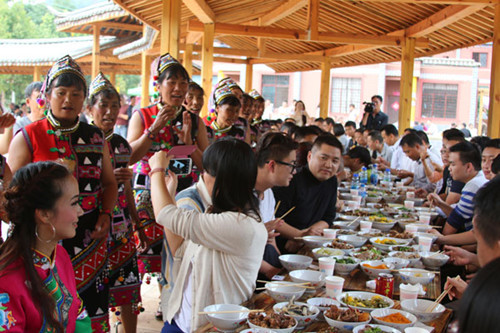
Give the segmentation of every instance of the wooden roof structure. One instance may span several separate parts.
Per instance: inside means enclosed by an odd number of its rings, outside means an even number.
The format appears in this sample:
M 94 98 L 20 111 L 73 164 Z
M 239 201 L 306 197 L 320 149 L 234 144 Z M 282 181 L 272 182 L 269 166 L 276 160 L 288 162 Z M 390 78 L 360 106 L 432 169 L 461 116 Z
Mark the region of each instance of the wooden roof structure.
M 168 51 L 178 55 L 178 50 L 186 49 L 190 52 L 208 52 L 205 57 L 201 55 L 204 65 L 212 62 L 217 55 L 221 58 L 231 56 L 234 62 L 244 62 L 248 65 L 264 63 L 278 72 L 288 72 L 321 69 L 324 73 L 322 83 L 328 81 L 330 68 L 399 61 L 408 62 L 402 66 L 401 105 L 404 114 L 405 104 L 411 104 L 411 89 L 407 95 L 404 90 L 413 70 L 413 59 L 492 41 L 499 27 L 499 0 L 296 0 L 116 0 L 112 0 L 134 17 L 160 31 L 160 37 L 149 54 L 154 55 Z M 213 39 L 225 44 L 229 48 L 213 48 Z M 400 117 L 400 124 L 409 124 L 410 118 Z M 496 126 L 500 128 L 500 118 L 496 119 Z M 325 98 L 322 108 L 326 113 Z

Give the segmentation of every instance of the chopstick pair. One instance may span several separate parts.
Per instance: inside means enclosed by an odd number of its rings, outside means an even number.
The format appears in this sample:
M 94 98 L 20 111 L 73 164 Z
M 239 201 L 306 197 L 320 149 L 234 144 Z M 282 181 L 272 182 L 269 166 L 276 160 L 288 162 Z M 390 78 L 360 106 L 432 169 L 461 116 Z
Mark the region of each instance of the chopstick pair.
M 266 310 L 262 309 L 258 309 L 252 310 L 246 309 L 248 310 L 235 310 L 217 311 L 210 311 L 198 312 L 199 315 L 208 314 L 221 314 L 238 313 L 246 313 L 259 312 L 263 312 Z
M 280 217 L 277 219 L 283 219 L 285 217 L 295 209 L 295 206 L 294 206 L 291 208 L 284 214 Z M 274 216 L 275 216 L 279 207 L 281 203 L 281 201 L 278 201 L 278 202 L 275 208 L 274 212 Z
M 438 297 L 425 311 L 425 312 L 429 313 L 433 311 L 450 291 L 453 287 L 454 286 L 450 284 Z M 457 276 L 456 275 L 455 280 L 459 280 L 460 278 L 461 277 Z

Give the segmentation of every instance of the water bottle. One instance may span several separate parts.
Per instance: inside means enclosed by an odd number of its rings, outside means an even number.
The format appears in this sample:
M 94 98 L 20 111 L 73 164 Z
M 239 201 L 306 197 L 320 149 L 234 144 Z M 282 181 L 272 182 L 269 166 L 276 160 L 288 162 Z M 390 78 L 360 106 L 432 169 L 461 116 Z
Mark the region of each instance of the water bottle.
M 372 167 L 371 175 L 370 176 L 370 180 L 371 184 L 376 185 L 377 185 L 378 181 L 378 177 L 377 164 L 373 164 Z
M 351 189 L 359 189 L 360 183 L 359 179 L 359 175 L 356 173 L 354 173 L 352 179 L 351 185 Z
M 384 182 L 388 183 L 391 182 L 391 172 L 389 168 L 386 168 L 384 174 Z
M 366 185 L 368 182 L 368 175 L 367 168 L 363 166 L 361 170 L 360 177 L 360 183 Z
M 365 184 L 361 184 L 360 187 L 358 194 L 359 192 L 359 194 L 362 198 L 362 203 L 363 205 L 366 199 L 367 194 L 366 190 L 366 186 Z

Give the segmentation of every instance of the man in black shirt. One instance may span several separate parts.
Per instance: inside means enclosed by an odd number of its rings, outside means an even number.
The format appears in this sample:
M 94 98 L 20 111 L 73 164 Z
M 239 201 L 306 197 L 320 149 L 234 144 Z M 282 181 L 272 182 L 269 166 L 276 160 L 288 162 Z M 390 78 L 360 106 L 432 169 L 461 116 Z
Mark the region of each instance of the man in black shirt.
M 364 113 L 362 121 L 360 123 L 360 127 L 365 129 L 376 130 L 380 131 L 384 126 L 388 124 L 388 117 L 385 113 L 381 111 L 381 107 L 383 100 L 382 96 L 378 95 L 374 95 L 371 99 L 374 105 L 372 113 L 366 112 Z
M 337 180 L 336 176 L 342 157 L 342 144 L 331 133 L 325 133 L 318 136 L 308 154 L 307 166 L 295 175 L 288 187 L 278 187 L 273 189 L 276 201 L 282 201 L 275 216 L 279 217 L 293 207 L 296 207 L 285 219 L 285 223 L 276 230 L 281 234 L 277 239 L 278 246 L 283 253 L 296 252 L 303 243 L 293 239 L 297 237 L 302 237 L 308 235 L 322 235 L 324 228 L 330 227 L 335 217 L 335 210 L 337 190 Z

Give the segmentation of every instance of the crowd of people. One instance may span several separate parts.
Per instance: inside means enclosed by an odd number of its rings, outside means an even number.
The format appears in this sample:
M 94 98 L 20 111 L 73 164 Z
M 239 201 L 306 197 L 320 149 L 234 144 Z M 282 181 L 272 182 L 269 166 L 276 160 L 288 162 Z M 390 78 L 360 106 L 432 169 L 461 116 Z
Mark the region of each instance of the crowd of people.
M 6 112 L 0 118 L 0 126 L 4 132 L 0 144 L 7 147 L 8 155 L 0 158 L 0 175 L 3 185 L 1 219 L 11 225 L 0 250 L 0 328 L 13 332 L 110 332 L 109 313 L 115 313 L 127 333 L 136 331 L 138 316 L 142 310 L 140 288 L 146 274 L 156 273 L 161 277 L 161 311 L 164 322 L 163 332 L 192 332 L 207 323 L 206 318 L 197 314 L 207 305 L 218 303 L 241 304 L 253 295 L 258 277 L 268 280 L 281 271 L 280 254 L 297 252 L 303 245 L 300 238 L 307 235 L 322 235 L 323 229 L 332 227 L 337 211 L 344 204 L 337 196 L 338 183 L 354 179 L 367 170 L 387 172 L 417 189 L 417 195 L 438 208 L 444 225 L 442 233 L 434 231 L 453 264 L 463 268 L 462 276 L 479 271 L 472 281 L 449 279 L 451 297 L 462 298 L 458 324 L 462 332 L 471 332 L 480 327 L 494 327 L 496 308 L 483 305 L 495 303 L 499 288 L 495 281 L 500 255 L 500 212 L 497 197 L 500 186 L 500 139 L 477 137 L 467 140 L 463 131 L 453 128 L 443 131 L 441 151 L 436 151 L 423 130 L 395 128 L 381 110 L 382 96 L 372 97 L 373 110 L 364 114 L 359 124 L 349 120 L 344 125 L 331 119 L 311 119 L 301 101 L 297 101 L 295 111 L 283 120 L 264 120 L 265 100 L 257 90 L 246 92 L 231 78 L 222 79 L 210 93 L 214 108 L 204 117 L 199 114 L 205 103 L 203 89 L 191 80 L 183 66 L 168 53 L 159 58 L 153 82 L 160 96 L 152 105 L 134 111 L 101 72 L 88 85 L 78 64 L 69 56 L 63 57 L 50 69 L 43 83 L 32 83 L 26 90 L 30 114 L 20 122 Z M 191 167 L 178 175 L 172 171 L 181 158 L 190 159 Z M 88 123 L 80 119 L 83 112 L 89 119 Z

